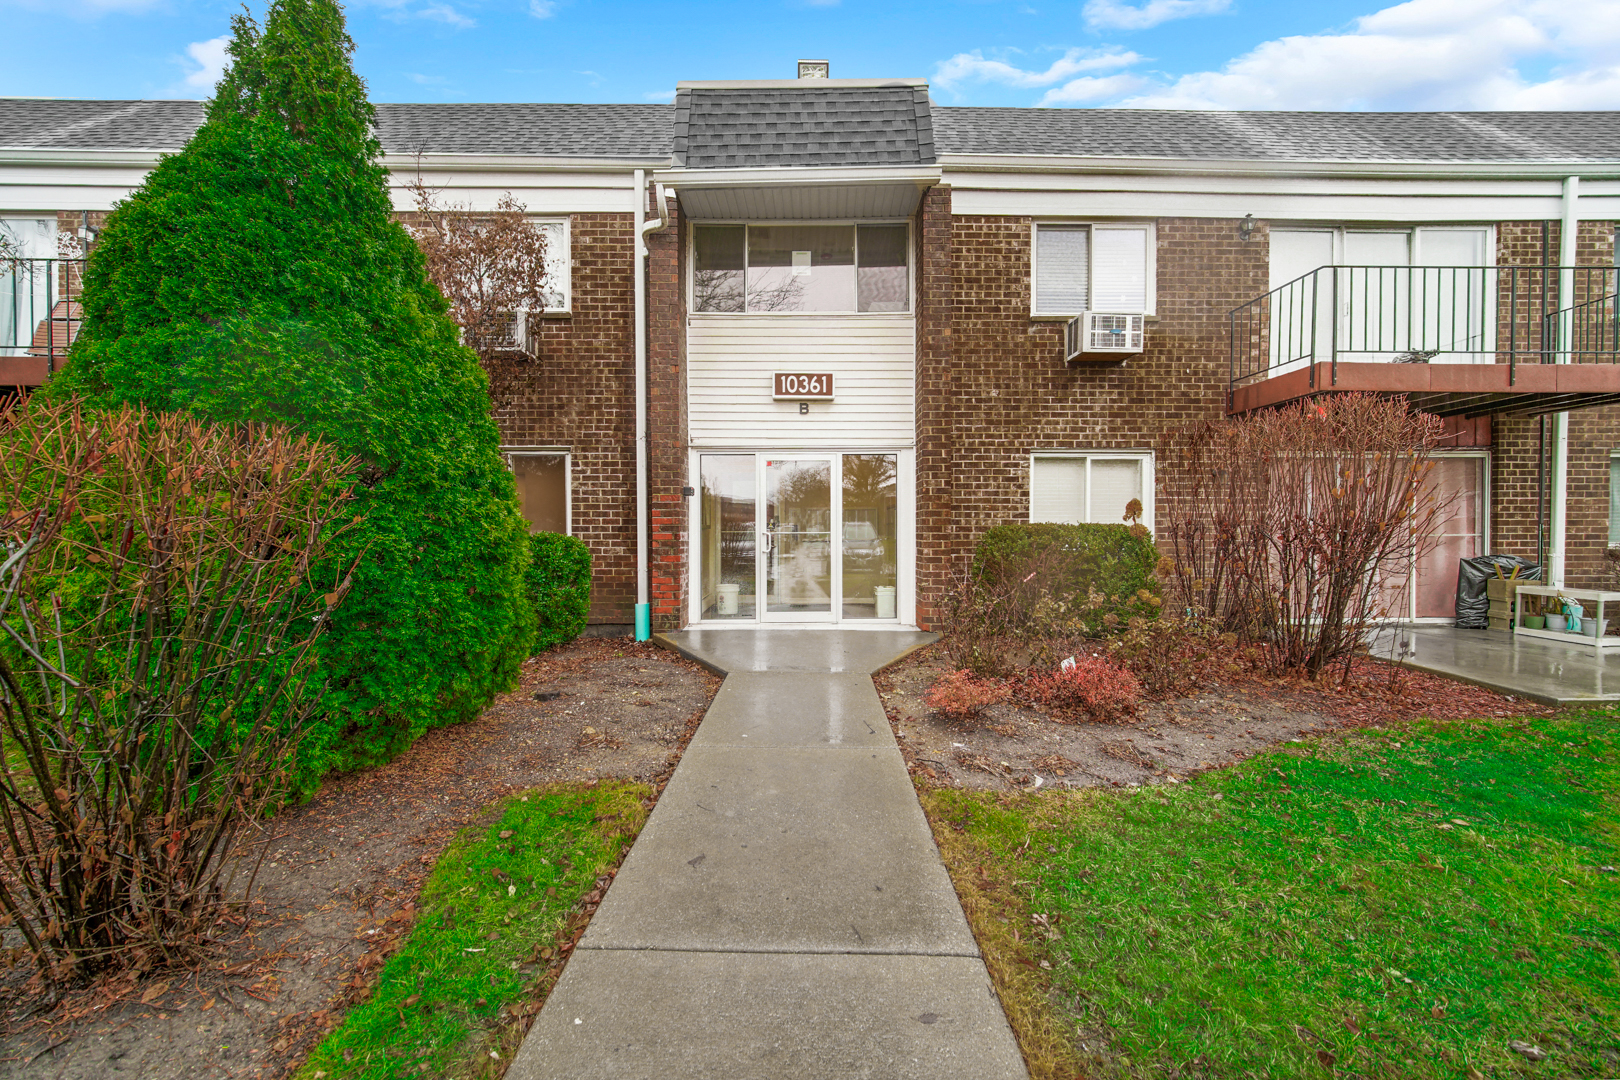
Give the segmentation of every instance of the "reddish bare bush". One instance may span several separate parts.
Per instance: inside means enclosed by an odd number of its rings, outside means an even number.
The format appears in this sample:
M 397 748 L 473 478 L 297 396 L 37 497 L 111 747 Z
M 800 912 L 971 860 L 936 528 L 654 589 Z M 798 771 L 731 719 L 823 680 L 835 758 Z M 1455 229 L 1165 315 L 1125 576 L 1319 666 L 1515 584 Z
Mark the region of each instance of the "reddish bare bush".
M 220 426 L 131 408 L 91 415 L 69 400 L 5 416 L 0 435 L 0 716 L 6 752 L 0 758 L 0 908 L 49 986 L 111 964 L 145 968 L 181 961 L 205 945 L 227 904 L 246 898 L 233 887 L 245 862 L 237 857 L 243 830 L 285 795 L 291 747 L 323 688 L 307 685 L 311 647 L 350 586 L 345 571 L 321 583 L 314 578 L 348 495 L 355 462 L 329 446 L 269 425 Z
M 947 672 L 938 679 L 923 696 L 925 704 L 953 720 L 963 722 L 975 719 L 984 708 L 1008 699 L 1008 690 L 1001 684 L 975 676 L 971 671 L 961 669 Z
M 1410 410 L 1404 401 L 1350 393 L 1186 430 L 1169 437 L 1164 452 L 1167 486 L 1161 541 L 1167 539 L 1173 555 L 1162 569 L 1177 607 L 1261 646 L 1267 666 L 1275 672 L 1296 671 L 1315 678 L 1335 663 L 1345 663 L 1376 621 L 1389 616 L 1414 566 L 1434 545 L 1450 502 L 1427 481 L 1444 432 L 1439 418 Z
M 1023 692 L 1030 700 L 1066 717 L 1082 716 L 1100 722 L 1109 722 L 1134 714 L 1142 695 L 1142 684 L 1129 670 L 1102 656 L 1083 653 L 1074 657 L 1074 664 L 1055 671 L 1026 675 L 1022 683 Z

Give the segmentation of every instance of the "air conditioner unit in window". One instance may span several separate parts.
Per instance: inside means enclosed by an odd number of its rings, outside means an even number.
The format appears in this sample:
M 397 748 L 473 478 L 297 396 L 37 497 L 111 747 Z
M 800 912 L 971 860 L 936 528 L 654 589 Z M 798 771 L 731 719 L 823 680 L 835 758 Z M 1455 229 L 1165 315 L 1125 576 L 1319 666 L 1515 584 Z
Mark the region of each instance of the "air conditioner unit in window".
M 528 320 L 526 312 L 501 312 L 492 317 L 487 327 L 470 334 L 463 332 L 463 340 L 482 351 L 486 349 L 494 352 L 530 354 L 530 343 L 528 333 Z
M 1067 323 L 1065 334 L 1065 360 L 1069 363 L 1087 359 L 1120 360 L 1127 356 L 1140 354 L 1144 351 L 1145 316 L 1141 313 L 1086 312 Z

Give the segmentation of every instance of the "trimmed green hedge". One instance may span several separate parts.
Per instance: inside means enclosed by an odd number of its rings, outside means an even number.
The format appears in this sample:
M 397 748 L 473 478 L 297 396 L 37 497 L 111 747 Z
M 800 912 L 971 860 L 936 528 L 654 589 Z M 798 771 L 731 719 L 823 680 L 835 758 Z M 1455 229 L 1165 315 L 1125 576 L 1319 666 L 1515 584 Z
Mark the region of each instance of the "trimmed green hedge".
M 592 562 L 588 547 L 577 538 L 555 533 L 539 533 L 529 537 L 531 560 L 525 576 L 525 585 L 537 618 L 537 634 L 532 651 L 537 653 L 577 638 L 585 630 L 590 605 Z
M 1087 632 L 1098 633 L 1119 627 L 1132 617 L 1157 617 L 1161 589 L 1153 573 L 1160 559 L 1148 530 L 1139 525 L 1022 523 L 993 527 L 978 541 L 973 572 L 985 580 L 1009 584 L 1025 582 L 1061 607 L 1057 615 L 1077 619 Z M 1092 593 L 1099 598 L 1093 606 Z

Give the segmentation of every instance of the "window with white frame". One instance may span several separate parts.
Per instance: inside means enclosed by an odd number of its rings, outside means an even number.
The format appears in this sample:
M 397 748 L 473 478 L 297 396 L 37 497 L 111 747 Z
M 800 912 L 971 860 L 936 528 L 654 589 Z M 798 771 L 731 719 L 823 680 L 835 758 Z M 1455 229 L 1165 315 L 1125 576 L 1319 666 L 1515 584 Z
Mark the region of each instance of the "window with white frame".
M 1034 315 L 1074 316 L 1086 311 L 1153 314 L 1155 302 L 1154 231 L 1151 223 L 1087 224 L 1053 222 L 1034 225 L 1032 306 Z
M 514 475 L 521 512 L 532 533 L 549 532 L 571 534 L 571 454 L 565 450 L 545 448 L 505 448 L 503 454 Z
M 1153 457 L 1151 453 L 1074 453 L 1057 452 L 1032 454 L 1030 472 L 1030 521 L 1037 523 L 1124 523 L 1128 504 L 1135 499 L 1142 503 L 1142 522 L 1151 528 L 1153 520 Z
M 909 228 L 905 223 L 774 224 L 701 224 L 693 228 L 692 307 L 693 312 L 742 313 L 881 313 L 910 311 Z
M 571 313 L 571 239 L 570 218 L 533 218 L 532 223 L 546 235 L 545 276 L 546 301 L 543 311 L 550 314 Z
M 1609 462 L 1609 488 L 1610 492 L 1608 534 L 1608 543 L 1610 547 L 1620 546 L 1620 450 L 1612 450 Z

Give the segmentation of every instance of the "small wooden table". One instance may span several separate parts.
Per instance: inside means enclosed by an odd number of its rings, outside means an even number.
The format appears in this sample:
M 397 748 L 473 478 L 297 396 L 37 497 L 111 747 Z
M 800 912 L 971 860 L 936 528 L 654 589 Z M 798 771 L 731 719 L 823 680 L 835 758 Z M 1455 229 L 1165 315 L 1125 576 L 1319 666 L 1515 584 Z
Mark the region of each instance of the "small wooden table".
M 1620 636 L 1611 637 L 1602 633 L 1606 606 L 1612 611 L 1620 604 L 1620 592 L 1554 587 L 1526 582 L 1518 585 L 1513 624 L 1513 634 L 1593 648 L 1600 652 L 1605 649 L 1620 648 Z M 1527 605 L 1523 602 L 1527 596 L 1538 596 L 1550 601 L 1562 596 L 1581 605 L 1585 611 L 1580 632 L 1534 629 L 1524 626 Z M 1591 632 L 1594 625 L 1598 633 Z

